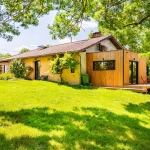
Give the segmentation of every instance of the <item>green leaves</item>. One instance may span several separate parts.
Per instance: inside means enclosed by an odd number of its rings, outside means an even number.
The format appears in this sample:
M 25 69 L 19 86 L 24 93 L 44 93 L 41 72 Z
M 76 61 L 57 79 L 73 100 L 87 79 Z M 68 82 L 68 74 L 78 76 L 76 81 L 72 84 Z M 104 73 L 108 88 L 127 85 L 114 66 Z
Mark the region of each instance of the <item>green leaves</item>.
M 20 61 L 22 60 L 20 60 L 15 59 L 11 61 L 10 66 L 10 72 L 13 73 L 16 78 L 26 78 L 26 80 L 29 76 L 31 72 L 32 70 L 33 72 L 33 68 L 31 66 L 27 66 L 27 68 L 23 62 Z
M 7 57 L 13 56 L 9 53 L 4 54 L 0 53 L 0 59 L 9 58 Z
M 142 1 L 134 0 L 88 0 L 29 0 L 12 0 L 14 1 L 6 0 L 1 0 L 0 5 L 0 37 L 7 39 L 8 41 L 12 40 L 13 36 L 20 34 L 19 29 L 14 23 L 18 23 L 20 27 L 28 28 L 29 25 L 37 26 L 39 22 L 38 18 L 49 12 L 53 10 L 57 10 L 58 12 L 55 18 L 53 25 L 48 25 L 49 29 L 53 39 L 57 39 L 58 38 L 62 39 L 68 36 L 69 37 L 76 36 L 82 27 L 82 22 L 93 19 L 98 23 L 98 29 L 104 34 L 113 34 L 119 41 L 123 46 L 133 51 L 140 52 L 147 52 L 150 48 L 149 39 L 147 35 L 150 31 L 150 0 L 140 0 Z
M 63 57 L 61 57 L 58 55 L 56 55 L 56 58 L 50 62 L 50 71 L 54 74 L 61 73 L 64 68 L 66 68 L 72 70 L 72 69 L 74 70 L 78 67 L 76 66 L 80 63 L 78 61 L 74 59 L 74 53 L 65 53 Z
M 16 25 L 15 27 L 15 23 L 17 23 L 17 25 L 26 28 L 24 29 L 28 28 L 29 25 L 32 25 L 37 26 L 39 22 L 38 23 L 38 18 L 52 10 L 52 2 L 47 3 L 47 0 L 12 0 L 14 1 L 6 0 L 2 0 L 0 3 L 0 37 L 3 38 L 8 39 L 6 40 L 11 41 L 14 35 L 18 35 L 20 34 L 19 29 Z
M 77 1 L 79 0 L 74 0 L 72 1 L 69 0 L 65 1 L 61 1 L 60 12 L 56 15 L 55 20 L 52 26 L 48 26 L 49 30 L 50 28 L 50 33 L 55 40 L 57 37 L 62 39 L 68 36 L 68 37 L 77 35 L 80 30 L 81 28 L 82 30 L 82 22 L 87 20 L 94 19 L 98 24 L 98 29 L 104 34 L 113 34 L 124 47 L 131 50 L 131 51 L 142 52 L 148 51 L 149 48 L 150 50 L 150 45 L 147 39 L 147 35 L 150 31 L 150 2 L 147 0 L 142 1 L 128 0 L 112 0 L 114 1 L 106 0 L 94 0 L 90 1 L 86 0 Z M 145 48 L 144 44 L 145 46 L 146 44 L 146 50 Z
M 50 71 L 54 74 L 61 73 L 61 71 L 63 67 L 62 61 L 60 57 L 57 55 L 56 54 L 56 58 L 52 61 L 50 61 Z
M 25 66 L 25 64 L 20 61 L 22 60 L 17 60 L 15 59 L 11 61 L 10 68 L 11 73 L 13 73 L 16 78 L 23 78 L 26 71 Z
M 22 48 L 20 52 L 19 53 L 19 54 L 31 51 L 27 48 Z

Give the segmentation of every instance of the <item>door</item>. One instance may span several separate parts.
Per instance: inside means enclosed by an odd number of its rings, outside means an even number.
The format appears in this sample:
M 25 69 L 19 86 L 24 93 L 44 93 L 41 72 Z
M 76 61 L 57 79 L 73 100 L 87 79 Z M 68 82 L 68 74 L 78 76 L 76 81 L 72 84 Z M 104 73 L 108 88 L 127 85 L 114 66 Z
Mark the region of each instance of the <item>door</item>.
M 4 73 L 7 73 L 7 65 L 4 65 Z
M 130 70 L 129 75 L 129 80 L 130 84 L 138 84 L 138 62 L 134 61 L 130 61 L 129 66 L 129 72 Z
M 35 61 L 35 80 L 41 79 L 40 78 L 40 61 Z

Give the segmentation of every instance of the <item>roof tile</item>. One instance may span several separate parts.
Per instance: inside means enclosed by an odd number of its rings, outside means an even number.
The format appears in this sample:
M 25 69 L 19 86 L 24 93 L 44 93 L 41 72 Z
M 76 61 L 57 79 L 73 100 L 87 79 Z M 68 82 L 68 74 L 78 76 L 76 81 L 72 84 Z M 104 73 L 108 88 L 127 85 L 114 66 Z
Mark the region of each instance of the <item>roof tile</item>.
M 14 59 L 20 59 L 24 58 L 37 57 L 41 56 L 50 55 L 61 53 L 70 52 L 75 52 L 82 51 L 91 46 L 93 46 L 93 45 L 102 41 L 109 38 L 114 38 L 112 39 L 116 41 L 115 42 L 119 45 L 119 44 L 112 35 L 107 35 L 109 36 L 103 36 L 95 38 L 84 40 L 72 42 L 58 45 L 51 46 L 47 48 L 43 49 L 38 48 L 38 49 L 33 50 L 29 52 L 27 52 L 20 54 L 15 55 L 5 59 L 0 60 L 0 62 L 4 61 L 8 61 Z

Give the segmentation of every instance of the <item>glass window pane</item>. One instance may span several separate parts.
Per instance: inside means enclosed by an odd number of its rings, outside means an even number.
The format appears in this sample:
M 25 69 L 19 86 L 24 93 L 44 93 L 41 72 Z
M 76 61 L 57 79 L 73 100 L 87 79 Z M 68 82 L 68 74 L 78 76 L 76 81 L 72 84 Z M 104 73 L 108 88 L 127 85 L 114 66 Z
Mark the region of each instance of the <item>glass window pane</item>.
M 101 70 L 115 70 L 115 60 L 108 60 L 104 61 L 94 61 L 93 64 L 93 69 L 94 71 Z

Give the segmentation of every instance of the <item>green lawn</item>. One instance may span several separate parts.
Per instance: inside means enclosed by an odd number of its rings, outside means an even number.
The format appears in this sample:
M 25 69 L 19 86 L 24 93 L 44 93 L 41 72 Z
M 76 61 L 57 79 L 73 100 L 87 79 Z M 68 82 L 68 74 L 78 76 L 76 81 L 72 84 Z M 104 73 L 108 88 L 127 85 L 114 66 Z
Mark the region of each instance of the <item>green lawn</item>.
M 0 150 L 54 150 L 52 149 L 61 150 L 95 150 L 99 149 L 110 150 L 150 150 L 150 95 L 136 93 L 122 90 L 114 91 L 102 89 L 84 89 L 80 87 L 74 86 L 71 87 L 54 83 L 43 81 L 32 81 L 19 80 L 15 81 L 0 81 Z

